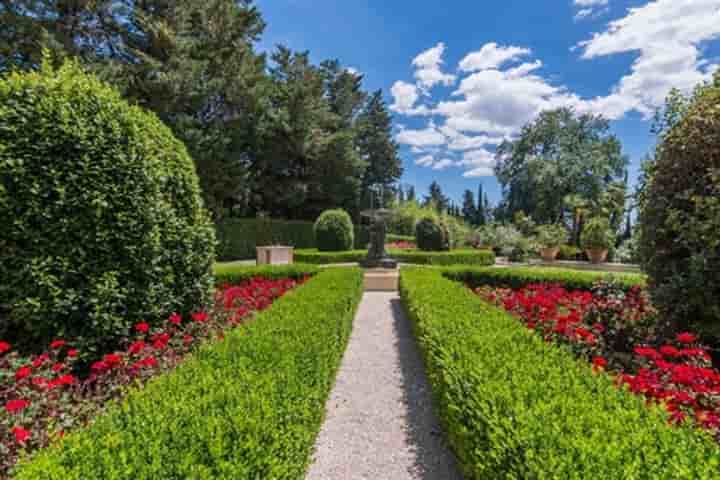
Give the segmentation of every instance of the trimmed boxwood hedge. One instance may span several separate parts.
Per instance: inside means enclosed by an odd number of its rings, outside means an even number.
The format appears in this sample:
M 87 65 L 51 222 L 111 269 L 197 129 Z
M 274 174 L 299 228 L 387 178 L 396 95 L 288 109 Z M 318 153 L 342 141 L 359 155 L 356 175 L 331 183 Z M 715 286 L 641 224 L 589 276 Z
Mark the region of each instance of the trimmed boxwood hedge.
M 658 407 L 646 407 L 642 398 L 616 388 L 610 375 L 593 373 L 590 365 L 561 348 L 548 344 L 507 313 L 484 302 L 463 284 L 444 277 L 439 269 L 407 268 L 401 272 L 401 295 L 422 351 L 437 409 L 447 431 L 449 440 L 468 479 L 644 479 L 718 479 L 720 450 L 709 434 L 694 428 L 676 428 L 669 425 L 667 414 Z
M 310 275 L 315 275 L 319 270 L 318 266 L 305 264 L 277 265 L 247 266 L 229 263 L 219 263 L 214 266 L 215 281 L 216 285 L 231 284 L 235 284 L 257 277 L 272 279 L 290 278 L 297 279 Z
M 619 282 L 620 286 L 629 289 L 636 285 L 645 285 L 645 276 L 641 274 L 614 272 L 581 271 L 551 267 L 544 268 L 536 267 L 490 268 L 467 268 L 457 267 L 444 270 L 446 276 L 452 279 L 457 280 L 474 287 L 485 285 L 500 287 L 519 288 L 532 283 L 558 283 L 569 289 L 590 289 L 595 282 L 604 279 L 613 279 Z
M 478 265 L 487 266 L 495 263 L 495 256 L 492 251 L 467 249 L 468 250 L 454 250 L 447 252 L 428 252 L 416 250 L 389 250 L 389 256 L 402 263 L 445 266 L 452 265 Z M 319 252 L 315 250 L 300 250 L 295 252 L 295 260 L 302 263 L 313 264 L 356 263 L 366 258 L 368 252 L 364 250 L 356 250 L 341 252 Z
M 172 372 L 151 381 L 141 390 L 131 391 L 121 403 L 112 406 L 87 429 L 68 435 L 54 446 L 39 452 L 35 457 L 21 464 L 16 475 L 17 480 L 123 479 L 303 479 L 323 416 L 325 403 L 350 334 L 353 318 L 362 293 L 362 273 L 358 268 L 323 270 L 304 285 L 286 294 L 247 325 L 227 333 L 224 340 L 204 346 Z

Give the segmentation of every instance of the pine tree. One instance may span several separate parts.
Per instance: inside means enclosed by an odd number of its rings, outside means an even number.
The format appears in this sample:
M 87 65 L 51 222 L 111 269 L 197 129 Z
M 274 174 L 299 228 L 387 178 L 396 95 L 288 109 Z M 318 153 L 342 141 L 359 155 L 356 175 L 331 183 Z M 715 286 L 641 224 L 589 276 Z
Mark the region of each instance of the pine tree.
M 415 187 L 411 184 L 408 188 L 407 192 L 406 199 L 408 203 L 417 201 L 415 190 Z
M 478 206 L 476 212 L 476 216 L 474 224 L 480 226 L 484 226 L 487 222 L 487 204 L 486 206 L 487 199 L 484 195 L 482 182 L 478 187 Z
M 449 199 L 444 195 L 440 186 L 436 181 L 433 181 L 429 188 L 429 195 L 425 197 L 424 201 L 424 205 L 427 206 L 432 205 L 436 208 L 438 212 L 443 212 L 448 211 L 450 204 Z
M 472 225 L 476 224 L 478 216 L 478 209 L 475 203 L 474 195 L 471 190 L 465 190 L 463 196 L 463 200 L 462 215 L 466 222 Z

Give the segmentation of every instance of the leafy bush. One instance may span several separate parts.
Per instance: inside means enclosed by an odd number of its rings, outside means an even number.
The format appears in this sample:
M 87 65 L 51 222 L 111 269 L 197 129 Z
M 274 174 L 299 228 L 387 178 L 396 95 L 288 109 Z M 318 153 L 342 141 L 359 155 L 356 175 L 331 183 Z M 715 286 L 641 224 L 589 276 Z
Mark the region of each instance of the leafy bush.
M 386 238 L 386 242 L 388 243 L 403 242 L 411 243 L 415 243 L 415 236 L 401 235 L 391 234 L 387 234 Z
M 614 245 L 614 236 L 610 228 L 609 222 L 606 218 L 597 217 L 589 220 L 582 231 L 581 239 L 581 243 L 584 249 L 588 250 L 597 249 L 608 249 Z
M 523 235 L 512 225 L 499 225 L 495 227 L 495 246 L 503 256 L 510 256 L 513 251 L 524 239 Z
M 406 202 L 392 209 L 392 214 L 388 222 L 388 231 L 394 234 L 415 237 L 415 228 L 416 224 L 421 218 L 430 217 L 438 219 L 439 217 L 435 209 L 431 207 L 422 207 L 416 202 Z
M 324 414 L 324 407 L 351 330 L 353 317 L 362 292 L 362 275 L 360 269 L 329 269 L 321 272 L 303 286 L 286 294 L 249 324 L 227 333 L 224 340 L 201 348 L 175 370 L 150 382 L 141 390 L 133 390 L 121 404 L 112 407 L 85 430 L 67 435 L 57 446 L 46 449 L 20 467 L 16 476 L 17 480 L 87 478 L 118 479 L 223 478 L 252 479 L 303 478 Z
M 228 219 L 217 225 L 217 234 L 219 243 L 218 250 L 218 258 L 223 261 L 251 259 L 256 258 L 257 237 L 262 229 L 261 222 L 256 219 Z M 310 222 L 270 219 L 265 225 L 269 231 L 266 235 L 272 239 L 268 243 L 274 243 L 292 246 L 296 248 L 315 248 L 314 224 Z
M 488 286 L 514 288 L 521 288 L 534 283 L 552 283 L 559 284 L 570 290 L 590 290 L 597 281 L 613 279 L 619 287 L 628 290 L 636 286 L 645 284 L 645 276 L 640 274 L 581 271 L 556 268 L 523 267 L 505 268 L 465 268 L 457 267 L 444 270 L 445 275 L 449 278 L 460 281 L 474 288 L 482 286 Z
M 431 265 L 471 265 L 486 266 L 495 264 L 495 255 L 491 250 L 459 249 L 445 252 L 431 252 L 415 250 L 390 250 L 389 255 L 401 263 Z M 318 265 L 345 263 L 355 263 L 359 262 L 367 257 L 367 250 L 358 250 L 343 252 L 320 252 L 316 250 L 300 250 L 295 252 L 295 260 L 302 263 Z
M 174 311 L 187 312 L 206 303 L 211 295 L 215 237 L 213 227 L 203 206 L 194 165 L 184 146 L 156 116 L 126 103 L 116 91 L 85 72 L 72 62 L 56 70 L 45 63 L 39 72 L 11 74 L 0 81 L 0 224 L 0 276 L 3 280 L 0 289 L 0 313 L 3 335 L 42 343 L 55 336 L 78 337 L 83 347 L 92 348 L 128 333 L 130 327 L 141 320 L 156 321 Z
M 536 240 L 542 248 L 554 248 L 559 247 L 568 241 L 568 231 L 561 225 L 555 224 L 553 225 L 542 225 L 536 229 L 537 235 Z
M 340 209 L 328 210 L 322 213 L 315 223 L 315 237 L 318 250 L 330 252 L 343 251 L 350 250 L 354 244 L 354 229 L 352 221 L 348 213 Z
M 641 234 L 640 245 L 643 269 L 649 274 L 652 299 L 673 329 L 697 328 L 708 334 L 720 337 L 720 220 L 720 109 L 720 76 L 716 76 L 714 83 L 698 89 L 677 122 L 661 139 L 656 159 L 642 205 L 640 217 Z
M 476 247 L 495 248 L 498 244 L 495 226 L 490 224 L 479 227 L 476 231 L 473 236 L 473 241 Z
M 424 217 L 418 221 L 415 228 L 416 244 L 420 250 L 429 251 L 445 251 L 450 249 L 450 234 L 445 225 L 434 217 Z
M 624 241 L 616 251 L 615 254 L 615 260 L 627 264 L 635 264 L 639 262 L 639 249 L 638 236 L 634 234 L 632 237 Z
M 217 286 L 222 286 L 226 284 L 236 284 L 257 277 L 269 279 L 281 279 L 288 278 L 297 280 L 309 276 L 315 275 L 319 270 L 317 266 L 298 263 L 290 265 L 272 265 L 250 266 L 223 263 L 219 263 L 214 265 L 215 280 Z
M 557 258 L 560 260 L 577 261 L 586 260 L 585 254 L 582 250 L 577 247 L 573 245 L 561 245 L 559 253 Z
M 463 285 L 442 277 L 441 272 L 420 268 L 401 270 L 401 295 L 422 351 L 439 413 L 448 432 L 448 440 L 456 454 L 467 478 L 570 478 L 585 479 L 634 478 L 639 479 L 672 478 L 716 479 L 720 461 L 720 451 L 709 435 L 689 428 L 674 428 L 667 423 L 668 415 L 656 407 L 645 407 L 643 400 L 617 388 L 612 378 L 603 374 L 594 374 L 590 366 L 575 359 L 571 353 L 546 343 L 510 315 L 484 302 Z

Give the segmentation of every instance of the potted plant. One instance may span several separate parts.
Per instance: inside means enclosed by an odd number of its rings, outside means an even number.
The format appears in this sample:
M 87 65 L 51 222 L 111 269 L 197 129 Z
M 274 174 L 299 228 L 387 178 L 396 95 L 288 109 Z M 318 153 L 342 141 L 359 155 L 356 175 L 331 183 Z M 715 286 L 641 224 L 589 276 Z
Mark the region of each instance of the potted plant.
M 581 237 L 581 243 L 582 247 L 586 252 L 591 263 L 597 264 L 606 262 L 609 248 L 613 245 L 614 238 L 607 219 L 597 217 L 590 219 L 584 227 Z
M 556 225 L 543 225 L 538 227 L 536 240 L 539 246 L 540 254 L 543 260 L 546 261 L 551 262 L 555 260 L 560 250 L 560 246 L 564 244 L 568 239 L 568 234 L 566 229 L 561 225 L 554 224 Z

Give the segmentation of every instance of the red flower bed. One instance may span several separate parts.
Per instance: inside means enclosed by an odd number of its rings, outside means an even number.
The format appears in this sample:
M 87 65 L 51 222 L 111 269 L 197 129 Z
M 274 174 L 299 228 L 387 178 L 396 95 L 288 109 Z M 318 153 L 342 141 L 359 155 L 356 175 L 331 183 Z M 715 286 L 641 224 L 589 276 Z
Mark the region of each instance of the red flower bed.
M 615 377 L 618 385 L 626 385 L 630 391 L 644 396 L 649 403 L 662 405 L 670 414 L 670 420 L 675 423 L 692 422 L 709 430 L 720 442 L 720 371 L 713 369 L 709 353 L 698 342 L 697 336 L 691 333 L 682 333 L 671 339 L 658 339 L 654 327 L 658 318 L 645 292 L 636 288 L 627 293 L 607 283 L 599 283 L 591 291 L 568 291 L 557 285 L 530 285 L 519 290 L 480 288 L 475 291 L 483 298 L 502 307 L 520 318 L 528 328 L 534 330 L 547 341 L 560 344 L 592 363 L 596 372 L 605 371 Z
M 88 423 L 109 400 L 120 397 L 130 386 L 140 386 L 148 379 L 175 366 L 201 342 L 212 338 L 222 339 L 224 331 L 246 321 L 253 312 L 265 309 L 276 299 L 302 282 L 289 279 L 273 280 L 257 278 L 238 285 L 227 285 L 217 290 L 215 305 L 211 312 L 196 312 L 186 317 L 174 312 L 162 325 L 152 326 L 146 322 L 135 325 L 135 336 L 122 340 L 120 350 L 96 356 L 90 363 L 88 373 L 81 377 L 77 373 L 82 352 L 72 347 L 72 342 L 61 339 L 53 341 L 45 353 L 26 359 L 12 351 L 11 345 L 0 341 L 0 405 L 4 407 L 0 414 L 0 477 L 7 476 L 22 451 L 28 452 L 47 446 L 52 440 L 63 436 L 66 431 Z

